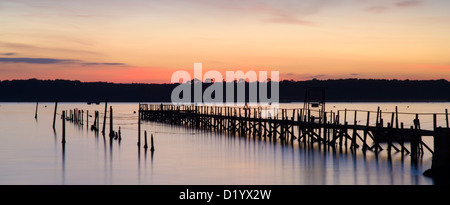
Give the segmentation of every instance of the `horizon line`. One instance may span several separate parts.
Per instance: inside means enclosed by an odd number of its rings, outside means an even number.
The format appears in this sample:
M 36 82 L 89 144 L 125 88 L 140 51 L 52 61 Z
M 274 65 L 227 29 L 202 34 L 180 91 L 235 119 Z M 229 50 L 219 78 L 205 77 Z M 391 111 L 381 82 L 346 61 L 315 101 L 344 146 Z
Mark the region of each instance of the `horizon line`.
M 443 78 L 439 79 L 423 79 L 419 80 L 403 79 L 398 79 L 394 78 L 390 79 L 386 78 L 336 78 L 324 79 L 320 79 L 312 78 L 314 79 L 303 80 L 299 80 L 287 79 L 277 81 L 279 82 L 297 82 L 320 81 L 326 81 L 349 80 L 372 80 L 395 81 L 443 81 L 450 82 L 449 80 Z M 158 82 L 121 82 L 99 81 L 85 81 L 79 80 L 61 79 L 55 78 L 57 79 L 45 79 L 30 78 L 26 79 L 8 79 L 0 80 L 0 82 L 11 81 L 30 81 L 34 80 L 39 81 L 66 81 L 86 83 L 100 83 L 123 84 L 183 84 L 181 83 L 174 83 L 168 82 L 164 83 Z M 236 79 L 232 81 L 228 81 L 208 82 L 202 81 L 202 83 L 206 84 L 221 83 L 226 82 L 226 83 L 238 81 L 237 82 L 241 80 Z M 198 83 L 198 79 L 194 78 L 191 80 L 186 82 L 192 82 L 196 80 L 197 80 Z M 278 82 L 276 81 L 270 81 L 270 78 L 268 82 Z M 249 80 L 245 80 L 246 83 L 249 83 Z M 259 82 L 260 81 L 253 81 L 251 83 Z

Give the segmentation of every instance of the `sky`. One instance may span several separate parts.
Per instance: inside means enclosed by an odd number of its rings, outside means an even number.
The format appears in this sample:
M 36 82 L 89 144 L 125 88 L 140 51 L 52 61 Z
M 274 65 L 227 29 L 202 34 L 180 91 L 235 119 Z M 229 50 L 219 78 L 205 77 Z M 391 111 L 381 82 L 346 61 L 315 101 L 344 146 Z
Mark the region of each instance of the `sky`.
M 442 79 L 450 80 L 450 1 L 446 0 L 212 0 L 23 0 L 0 0 L 0 80 L 25 79 L 64 79 L 91 82 L 103 81 L 119 83 L 169 83 L 174 72 L 184 70 L 193 73 L 194 63 L 202 63 L 203 72 L 214 70 L 221 72 L 230 71 L 253 71 L 266 70 L 279 71 L 281 80 L 339 79 L 346 78 L 379 79 L 402 79 L 419 80 Z

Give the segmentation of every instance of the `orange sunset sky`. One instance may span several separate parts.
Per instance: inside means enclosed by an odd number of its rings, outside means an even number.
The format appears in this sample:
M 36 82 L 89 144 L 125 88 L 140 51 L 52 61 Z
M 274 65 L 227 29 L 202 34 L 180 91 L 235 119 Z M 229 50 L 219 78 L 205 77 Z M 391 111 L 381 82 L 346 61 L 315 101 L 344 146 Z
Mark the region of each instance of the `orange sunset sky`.
M 229 70 L 279 70 L 281 80 L 288 79 L 300 80 L 349 78 L 414 79 L 420 80 L 435 79 L 450 79 L 450 1 L 446 0 L 237 0 L 169 0 L 163 1 L 139 0 L 0 0 L 0 80 L 25 79 L 33 78 L 44 79 L 63 79 L 87 81 L 104 81 L 122 83 L 169 83 L 172 73 L 179 70 L 193 71 L 194 63 L 203 62 L 203 71 L 214 70 L 224 71 Z

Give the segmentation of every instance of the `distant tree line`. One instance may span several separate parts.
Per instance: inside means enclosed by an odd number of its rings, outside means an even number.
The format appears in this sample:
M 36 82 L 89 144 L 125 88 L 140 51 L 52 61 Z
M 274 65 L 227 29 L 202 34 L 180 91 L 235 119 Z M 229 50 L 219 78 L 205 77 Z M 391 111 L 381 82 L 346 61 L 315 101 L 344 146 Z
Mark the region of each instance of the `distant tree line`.
M 64 80 L 44 80 L 30 79 L 28 80 L 10 80 L 0 81 L 0 102 L 53 102 L 57 100 L 60 102 L 102 102 L 107 99 L 110 102 L 171 102 L 171 97 L 172 91 L 180 84 L 124 84 L 101 82 L 87 82 Z M 304 102 L 306 88 L 311 87 L 323 87 L 325 90 L 325 100 L 331 102 L 369 102 L 392 101 L 450 101 L 450 83 L 446 80 L 429 80 L 425 81 L 409 80 L 353 79 L 319 80 L 313 80 L 305 81 L 297 81 L 287 80 L 279 82 L 279 94 L 280 102 Z M 248 91 L 252 84 L 261 84 L 256 82 L 227 82 L 230 83 L 244 83 L 246 91 L 246 100 L 248 100 Z M 203 91 L 213 84 L 211 83 L 203 83 L 202 87 Z M 237 85 L 234 85 L 235 95 L 237 92 Z M 225 90 L 226 82 L 223 87 Z M 270 91 L 270 82 L 268 85 Z

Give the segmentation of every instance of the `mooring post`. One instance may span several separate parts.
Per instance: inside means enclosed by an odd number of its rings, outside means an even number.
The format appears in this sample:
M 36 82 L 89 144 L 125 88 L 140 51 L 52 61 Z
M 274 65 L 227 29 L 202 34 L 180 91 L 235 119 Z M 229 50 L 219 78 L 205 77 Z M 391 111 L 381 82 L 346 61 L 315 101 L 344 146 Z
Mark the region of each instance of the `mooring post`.
M 362 149 L 365 150 L 370 147 L 367 146 L 366 140 L 367 140 L 368 131 L 369 127 L 370 115 L 370 111 L 367 112 L 366 128 L 364 130 L 363 146 Z
M 109 132 L 110 137 L 114 137 L 113 122 L 113 110 L 111 105 L 110 107 L 110 134 Z
M 307 122 L 311 122 L 311 113 L 309 108 L 308 110 L 308 114 L 307 112 L 308 117 L 307 121 L 308 120 Z
M 445 113 L 446 123 L 446 127 L 449 128 L 449 120 L 448 113 L 448 109 L 445 109 Z
M 105 135 L 105 129 L 106 123 L 107 109 L 107 99 L 105 102 L 105 107 L 104 116 L 103 125 L 102 134 Z
M 151 134 L 151 147 L 150 151 L 153 152 L 154 152 L 155 149 L 154 146 L 153 134 Z
M 387 139 L 388 137 L 387 141 L 388 145 L 387 150 L 389 155 L 391 154 L 392 138 L 393 137 L 392 134 L 392 124 L 388 122 L 387 124 L 388 132 Z
M 62 111 L 62 144 L 65 144 L 66 143 L 65 136 L 65 120 L 66 122 L 65 117 L 65 111 Z
M 138 139 L 137 146 L 140 147 L 141 131 L 141 109 L 139 105 L 138 118 Z
M 393 128 L 394 124 L 394 118 L 395 114 L 394 111 L 391 115 L 391 123 L 390 123 L 392 126 Z
M 97 109 L 95 112 L 95 121 L 94 119 L 95 124 L 95 128 L 96 134 L 98 134 L 100 127 L 99 129 L 100 124 L 99 123 L 100 119 L 99 119 L 100 117 L 99 112 Z
M 410 127 L 411 133 L 411 141 L 410 145 L 411 155 L 411 162 L 415 162 L 417 158 L 418 151 L 417 140 L 416 132 L 417 130 L 412 126 Z M 414 123 L 415 125 L 415 122 Z
M 396 127 L 398 130 L 399 126 L 398 113 L 398 108 L 396 105 L 395 109 L 395 113 L 396 123 Z
M 417 142 L 418 154 L 423 153 L 423 147 L 421 142 L 422 142 L 421 138 L 420 133 L 419 133 L 421 129 L 419 117 L 419 114 L 416 114 L 415 124 L 415 128 L 418 134 L 417 135 Z
M 54 118 L 53 116 L 53 129 L 55 129 L 55 122 L 56 118 L 57 108 L 58 101 L 55 101 Z
M 345 146 L 344 144 L 346 151 L 348 147 L 348 123 L 346 120 L 344 123 L 344 134 L 346 135 L 342 136 L 345 138 Z
M 402 121 L 400 125 L 401 131 L 400 129 L 401 134 L 400 132 L 401 138 L 401 147 L 402 145 L 401 150 L 402 156 L 403 158 L 405 148 L 404 145 L 404 125 Z
M 328 133 L 327 118 L 327 112 L 324 112 L 322 124 L 323 130 L 323 140 L 325 146 L 326 142 L 328 142 Z
M 122 138 L 121 137 L 121 128 L 119 125 L 118 136 L 119 142 L 120 142 Z
M 38 106 L 38 102 L 36 102 L 35 116 L 35 119 L 37 119 Z
M 89 112 L 87 109 L 86 114 L 86 126 L 88 130 L 89 115 Z
M 280 127 L 280 134 L 281 142 L 284 142 L 286 133 L 285 132 L 285 111 L 287 110 L 283 109 L 281 110 L 282 114 L 282 115 Z
M 335 124 L 340 124 L 339 115 L 340 117 L 340 110 L 338 110 L 337 113 L 336 117 L 335 122 L 338 122 Z
M 354 119 L 353 135 L 352 138 L 352 147 L 356 148 L 354 149 L 356 150 L 357 145 L 356 140 L 357 142 L 357 110 L 355 110 Z
M 347 122 L 347 108 L 345 108 L 344 113 L 344 123 Z
M 147 132 L 145 129 L 144 134 L 144 144 L 143 148 L 146 149 L 148 148 L 147 139 Z
M 433 131 L 435 131 L 437 127 L 437 114 L 433 114 Z
M 376 122 L 376 126 L 378 126 L 380 115 L 380 106 L 378 106 L 377 111 Z

